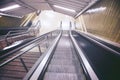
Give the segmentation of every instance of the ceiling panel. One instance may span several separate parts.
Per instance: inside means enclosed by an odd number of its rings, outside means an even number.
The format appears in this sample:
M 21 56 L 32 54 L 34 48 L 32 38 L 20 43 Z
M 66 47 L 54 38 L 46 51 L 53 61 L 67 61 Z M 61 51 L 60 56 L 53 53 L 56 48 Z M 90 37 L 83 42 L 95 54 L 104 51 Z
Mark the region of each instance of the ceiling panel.
M 28 14 L 32 12 L 32 10 L 28 9 L 27 10 L 24 6 L 23 8 L 19 8 L 15 10 L 8 12 L 15 15 L 17 14 L 17 16 L 22 16 Z
M 20 5 L 20 7 L 18 8 L 5 11 L 0 11 L 0 14 L 3 15 L 15 17 L 21 17 L 27 14 L 35 11 L 34 9 L 28 6 L 26 6 L 26 5 L 14 0 L 4 0 L 4 2 L 2 1 L 0 1 L 1 5 L 0 4 L 0 9 L 8 7 L 16 4 Z
M 26 14 L 39 10 L 53 10 L 57 12 L 63 13 L 64 14 L 69 15 L 73 17 L 75 17 L 79 15 L 89 8 L 91 6 L 97 2 L 99 0 L 0 0 L 0 8 L 7 6 L 11 4 L 15 4 L 15 3 L 20 5 L 21 7 L 17 9 L 6 11 L 2 13 L 4 13 L 13 14 L 17 16 L 24 16 Z M 66 8 L 75 10 L 76 12 L 73 13 L 73 12 L 66 11 L 62 9 L 58 8 L 57 9 L 54 5 L 60 6 Z
M 53 7 L 53 10 L 63 13 L 68 15 L 72 15 L 72 17 L 76 17 L 82 10 L 83 13 L 83 9 L 85 12 L 85 9 L 89 9 L 85 7 L 88 7 L 89 5 L 89 7 L 93 5 L 93 4 L 97 2 L 99 0 L 48 0 L 46 1 L 50 3 L 49 4 Z M 57 8 L 54 7 L 54 5 L 60 6 L 65 8 L 72 9 L 76 11 L 75 13 L 70 13 L 72 12 L 65 11 L 61 9 L 61 10 Z M 91 5 L 91 4 L 92 4 L 92 5 Z
M 35 6 L 33 7 L 39 10 L 52 10 L 48 3 L 43 3 L 37 4 L 39 3 L 34 3 L 30 6 Z
M 40 10 L 51 10 L 51 8 L 47 2 L 45 1 L 47 0 L 20 0 L 23 2 L 28 5 L 29 5 L 34 8 Z
M 64 10 L 54 8 L 55 11 L 60 13 L 65 14 L 71 16 L 76 16 L 72 13 L 68 12 Z

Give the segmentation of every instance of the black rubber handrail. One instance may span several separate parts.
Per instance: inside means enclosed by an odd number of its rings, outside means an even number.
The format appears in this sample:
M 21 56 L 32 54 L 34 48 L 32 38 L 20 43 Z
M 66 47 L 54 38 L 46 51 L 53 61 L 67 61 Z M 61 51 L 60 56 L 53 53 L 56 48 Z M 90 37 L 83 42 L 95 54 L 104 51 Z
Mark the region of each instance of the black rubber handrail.
M 8 31 L 6 35 L 2 35 L 0 39 L 5 39 L 5 40 L 8 46 L 9 44 L 7 38 L 17 36 L 23 35 L 27 34 L 30 35 L 30 33 L 34 31 L 34 33 L 35 33 L 34 29 L 36 28 L 40 28 L 36 30 L 39 30 L 41 28 L 40 21 L 38 21 L 35 25 L 28 28 L 28 27 L 23 28 L 23 27 L 15 28 L 0 28 L 3 29 L 7 30 L 5 29 L 9 30 L 10 29 L 10 31 Z M 14 31 L 14 29 L 15 29 L 15 30 Z M 34 35 L 35 35 L 36 34 L 34 34 Z
M 51 33 L 58 32 L 60 31 L 58 30 L 54 30 L 56 31 L 52 31 L 42 35 L 27 43 L 9 52 L 5 53 L 5 55 L 0 56 L 0 58 L 1 60 L 7 57 L 11 54 L 16 52 L 26 47 L 27 46 L 32 45 L 30 44 L 35 44 L 33 45 L 38 44 L 39 40 L 43 38 L 45 36 Z M 3 66 L 1 63 L 0 66 Z
M 118 52 L 120 52 L 120 46 L 116 46 L 116 45 L 110 43 L 110 41 L 108 44 L 108 42 L 98 38 L 89 34 L 84 33 L 76 31 L 78 33 L 89 37 L 90 38 L 91 38 L 107 46 L 107 47 L 111 47 L 109 48 L 116 50 Z M 119 44 L 118 43 L 118 45 L 119 45 Z
M 115 54 L 120 56 L 120 52 L 117 51 L 103 44 L 98 41 L 91 38 L 87 36 L 77 32 L 79 34 L 90 41 L 98 45 L 99 46 L 100 46 L 105 49 L 113 53 L 114 54 Z M 76 31 L 75 30 L 75 32 L 76 32 Z
M 24 34 L 29 34 L 29 31 L 22 30 L 19 30 L 15 31 L 10 31 L 5 35 L 0 36 L 0 40 L 3 39 L 10 37 L 19 35 Z
M 79 46 L 84 53 L 84 54 L 87 58 L 93 68 L 95 72 L 99 78 L 101 80 L 109 80 L 120 79 L 119 73 L 120 75 L 120 68 L 119 70 L 120 64 L 120 57 L 119 53 L 114 53 L 116 52 L 111 50 L 108 48 L 107 50 L 107 47 L 100 43 L 94 40 L 80 34 L 74 31 L 72 31 L 72 34 L 75 34 L 74 38 L 75 38 Z M 85 45 L 82 45 L 83 44 Z
M 20 31 L 9 31 L 5 36 L 7 37 L 19 35 L 29 33 L 28 31 L 18 30 Z
M 5 36 L 4 38 L 7 44 L 8 45 L 9 45 L 8 38 L 11 38 L 12 39 L 16 37 L 27 35 L 29 35 L 30 32 L 29 31 L 21 32 L 13 31 L 9 31 Z M 14 33 L 15 32 L 17 33 Z M 14 34 L 11 34 L 12 33 Z
M 99 80 L 99 79 L 94 71 L 86 57 L 78 45 L 76 41 L 72 35 L 71 30 L 70 32 L 70 36 L 73 44 L 78 54 L 77 54 L 80 62 L 81 62 L 82 67 L 83 69 L 87 80 Z
M 42 80 L 44 74 L 48 65 L 49 65 L 50 60 L 51 60 L 55 49 L 59 41 L 62 34 L 62 32 L 60 32 L 60 33 L 54 41 L 55 42 L 51 45 L 53 46 L 50 46 L 50 47 L 46 53 L 41 57 L 40 57 L 33 67 L 31 69 L 24 78 L 23 80 L 37 80 L 39 77 L 39 80 Z
M 16 28 L 12 27 L 8 27 L 6 28 L 5 26 L 4 28 L 0 28 L 0 32 L 1 30 L 0 35 L 5 35 L 9 33 L 11 31 L 19 31 L 19 30 L 23 31 L 27 31 L 28 29 L 28 27 L 14 27 Z

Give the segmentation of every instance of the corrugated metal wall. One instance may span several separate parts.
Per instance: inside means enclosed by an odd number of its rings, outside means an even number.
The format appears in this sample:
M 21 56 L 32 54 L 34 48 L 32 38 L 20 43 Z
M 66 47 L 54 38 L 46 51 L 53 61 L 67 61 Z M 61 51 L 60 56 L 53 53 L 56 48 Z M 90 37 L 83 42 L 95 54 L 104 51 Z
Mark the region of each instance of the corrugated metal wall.
M 20 25 L 21 19 L 19 18 L 13 18 L 4 16 L 3 18 L 3 15 L 0 19 L 0 27 L 18 27 Z
M 99 36 L 113 41 L 116 42 L 120 43 L 120 0 L 102 0 L 100 1 L 89 9 L 94 9 L 102 7 L 106 7 L 106 10 L 92 13 L 85 13 L 81 16 L 77 18 L 79 19 L 76 19 L 76 21 L 80 21 L 78 22 L 83 24 L 83 22 L 81 22 L 81 17 L 83 18 L 85 25 L 87 29 L 87 31 L 91 33 Z
M 31 13 L 26 15 L 22 18 L 17 18 L 4 16 L 0 17 L 0 27 L 3 27 L 1 28 L 6 27 L 17 27 L 21 26 L 19 25 L 24 26 L 24 24 L 31 20 L 32 22 L 36 16 L 37 16 L 35 12 L 33 13 Z

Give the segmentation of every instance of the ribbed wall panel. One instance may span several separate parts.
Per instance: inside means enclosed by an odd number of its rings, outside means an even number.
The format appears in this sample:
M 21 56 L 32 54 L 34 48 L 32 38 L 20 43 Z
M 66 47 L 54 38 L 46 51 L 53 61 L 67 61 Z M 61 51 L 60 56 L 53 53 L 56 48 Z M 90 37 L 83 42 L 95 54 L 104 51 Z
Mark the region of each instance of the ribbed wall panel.
M 116 42 L 120 43 L 120 0 L 102 0 L 100 1 L 89 9 L 93 9 L 101 7 L 106 7 L 106 10 L 100 12 L 92 13 L 85 13 L 82 15 L 85 25 L 87 29 L 87 31 L 91 33 L 99 36 L 113 41 Z M 78 17 L 77 21 L 82 16 Z M 79 20 L 79 24 L 80 23 L 81 23 L 80 21 L 82 20 Z

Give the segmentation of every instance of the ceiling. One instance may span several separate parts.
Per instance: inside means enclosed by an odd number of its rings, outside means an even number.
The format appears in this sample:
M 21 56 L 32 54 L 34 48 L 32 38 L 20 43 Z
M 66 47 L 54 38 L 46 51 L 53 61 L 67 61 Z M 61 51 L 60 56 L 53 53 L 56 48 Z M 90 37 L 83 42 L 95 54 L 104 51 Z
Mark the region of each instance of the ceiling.
M 29 13 L 34 12 L 40 10 L 51 10 L 65 14 L 71 16 L 75 18 L 77 17 L 85 11 L 99 0 L 0 0 L 0 9 L 8 6 L 11 5 L 16 4 L 20 4 L 18 5 L 22 6 L 16 9 L 5 11 L 0 11 L 0 15 L 2 15 L 1 13 L 7 14 L 15 17 L 21 17 Z M 53 6 L 55 5 L 70 9 L 75 10 L 75 12 L 70 12 Z

